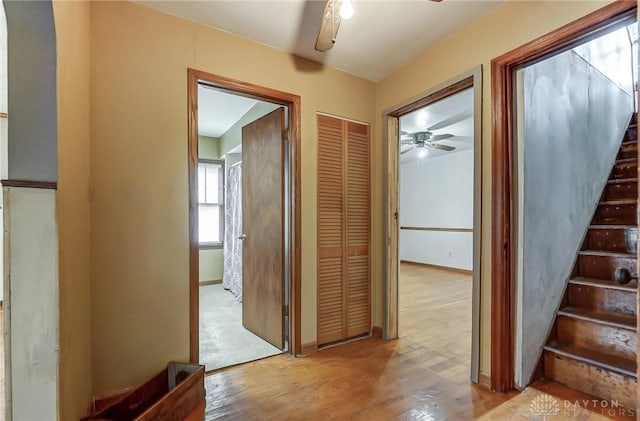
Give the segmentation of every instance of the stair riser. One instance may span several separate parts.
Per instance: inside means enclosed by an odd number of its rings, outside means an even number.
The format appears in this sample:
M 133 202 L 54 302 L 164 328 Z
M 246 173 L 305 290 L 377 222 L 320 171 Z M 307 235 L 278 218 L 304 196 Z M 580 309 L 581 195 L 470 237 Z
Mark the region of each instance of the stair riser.
M 593 224 L 597 224 L 636 225 L 636 204 L 625 204 L 623 205 L 599 205 L 597 209 L 596 214 L 593 220 Z
M 611 200 L 630 199 L 638 197 L 638 186 L 637 181 L 627 181 L 629 182 L 610 183 L 606 185 L 605 192 L 605 200 Z
M 637 127 L 629 127 L 626 133 L 626 141 L 636 141 L 638 140 L 637 135 Z
M 618 327 L 615 327 L 580 319 L 559 315 L 557 319 L 557 337 L 558 341 L 575 345 L 581 347 L 631 360 L 636 359 L 636 353 L 637 339 L 635 331 Z
M 587 286 L 583 285 L 569 284 L 567 290 L 568 302 L 570 306 L 593 311 L 603 311 L 635 316 L 636 314 L 636 293 L 632 291 Z
M 578 257 L 578 269 L 580 276 L 588 278 L 600 279 L 613 281 L 614 277 L 613 277 L 615 270 L 619 267 L 623 267 L 634 273 L 636 272 L 636 259 L 632 256 L 627 257 L 607 256 L 581 255 Z
M 626 229 L 591 229 L 588 231 L 586 245 L 588 250 L 606 251 L 615 252 L 635 254 L 637 250 L 637 228 L 630 228 Z
M 599 398 L 614 401 L 618 401 L 620 405 L 630 409 L 635 408 L 636 391 L 637 383 L 634 379 L 610 372 L 573 359 L 555 354 L 545 350 L 544 359 L 545 376 L 569 387 Z
M 637 143 L 634 143 L 626 145 L 622 145 L 619 151 L 618 155 L 618 159 L 622 159 L 637 158 Z
M 611 178 L 614 179 L 635 178 L 638 176 L 638 172 L 637 161 L 633 162 L 627 162 L 619 163 L 615 165 L 611 174 Z

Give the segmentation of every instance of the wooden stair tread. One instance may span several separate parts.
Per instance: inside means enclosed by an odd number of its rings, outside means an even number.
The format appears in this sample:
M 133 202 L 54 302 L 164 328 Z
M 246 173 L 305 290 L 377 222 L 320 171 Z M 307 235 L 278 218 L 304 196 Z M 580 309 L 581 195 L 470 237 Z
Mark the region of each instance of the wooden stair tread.
M 637 225 L 631 225 L 617 224 L 619 225 L 613 224 L 609 225 L 597 224 L 593 224 L 595 225 L 590 225 L 589 229 L 607 229 L 611 230 L 620 229 L 637 229 Z
M 610 179 L 606 182 L 609 184 L 620 184 L 633 182 L 637 182 L 638 180 L 638 178 L 621 178 L 619 179 Z
M 571 344 L 553 341 L 543 347 L 546 351 L 561 355 L 607 370 L 636 379 L 637 377 L 636 373 L 637 365 L 635 361 L 626 359 L 592 350 L 584 348 Z
M 569 280 L 570 284 L 604 288 L 614 289 L 626 291 L 637 292 L 637 282 L 632 280 L 629 284 L 623 285 L 619 284 L 609 280 L 596 279 L 583 277 L 576 277 Z
M 626 205 L 631 205 L 636 204 L 637 200 L 638 199 L 618 199 L 620 200 L 602 201 L 597 204 L 600 206 L 604 206 L 609 205 L 607 206 Z
M 595 250 L 582 250 L 578 252 L 580 255 L 591 256 L 611 257 L 622 258 L 628 258 L 635 259 L 637 255 L 628 253 L 614 252 Z
M 638 162 L 637 161 L 637 158 L 624 158 L 620 159 L 617 159 L 614 164 L 634 163 Z
M 574 307 L 564 307 L 557 312 L 558 316 L 564 316 L 588 321 L 605 325 L 631 330 L 636 331 L 636 317 L 629 315 L 592 311 Z

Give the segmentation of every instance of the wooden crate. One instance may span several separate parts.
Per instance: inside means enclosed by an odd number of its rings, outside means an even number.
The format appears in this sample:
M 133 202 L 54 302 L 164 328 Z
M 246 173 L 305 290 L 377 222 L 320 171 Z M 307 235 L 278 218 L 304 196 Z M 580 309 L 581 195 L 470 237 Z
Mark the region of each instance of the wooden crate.
M 204 421 L 205 401 L 204 376 L 204 366 L 176 363 L 169 363 L 165 369 L 140 386 L 102 403 L 96 403 L 90 414 L 82 419 L 82 421 L 95 421 L 99 420 L 122 421 Z

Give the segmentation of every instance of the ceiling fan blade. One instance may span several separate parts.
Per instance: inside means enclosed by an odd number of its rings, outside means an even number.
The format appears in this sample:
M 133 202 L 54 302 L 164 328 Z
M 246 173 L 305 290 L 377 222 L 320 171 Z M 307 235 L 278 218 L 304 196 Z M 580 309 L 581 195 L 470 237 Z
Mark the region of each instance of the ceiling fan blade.
M 412 147 L 410 148 L 400 152 L 401 155 L 403 155 L 415 149 L 416 148 Z
M 438 130 L 466 119 L 473 116 L 473 110 L 465 110 L 451 117 L 441 121 L 432 126 L 428 128 L 429 131 L 434 130 Z
M 332 48 L 335 43 L 335 38 L 337 35 L 341 20 L 339 12 L 337 9 L 338 0 L 328 0 L 325 5 L 323 12 L 321 24 L 317 38 L 315 48 L 317 51 L 324 52 Z
M 404 131 L 400 131 L 400 135 L 404 136 L 408 136 L 409 134 L 408 132 Z
M 445 145 L 429 143 L 428 142 L 427 146 L 431 148 L 447 151 L 452 151 L 456 149 L 455 147 Z
M 412 139 L 401 139 L 400 143 L 404 145 L 414 144 L 412 143 L 414 143 Z
M 442 134 L 440 135 L 435 135 L 431 136 L 430 141 L 437 141 L 446 139 L 454 137 L 454 135 L 450 134 Z

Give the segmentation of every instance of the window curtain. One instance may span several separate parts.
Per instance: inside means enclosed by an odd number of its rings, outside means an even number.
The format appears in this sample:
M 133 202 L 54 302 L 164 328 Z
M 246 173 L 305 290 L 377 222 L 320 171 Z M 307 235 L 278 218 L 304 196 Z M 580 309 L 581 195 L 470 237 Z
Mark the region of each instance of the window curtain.
M 242 301 L 242 240 L 239 239 L 242 233 L 242 164 L 238 164 L 229 168 L 229 173 L 227 178 L 226 195 L 225 230 L 223 252 L 224 260 L 223 287 L 233 293 L 238 301 Z

